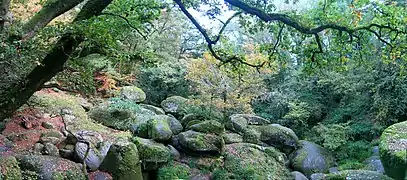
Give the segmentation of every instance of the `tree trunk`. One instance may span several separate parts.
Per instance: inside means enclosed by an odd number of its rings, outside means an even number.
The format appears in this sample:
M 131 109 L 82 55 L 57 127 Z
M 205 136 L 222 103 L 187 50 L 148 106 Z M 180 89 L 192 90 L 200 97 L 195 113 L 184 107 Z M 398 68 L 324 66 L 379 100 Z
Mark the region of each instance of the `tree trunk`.
M 0 0 L 0 32 L 1 34 L 4 28 L 4 25 L 7 20 L 7 15 L 9 10 L 10 0 Z
M 30 38 L 35 35 L 36 32 L 44 27 L 50 22 L 57 17 L 63 14 L 73 8 L 85 0 L 49 0 L 48 0 L 43 7 L 39 12 L 35 14 L 35 16 L 30 19 L 29 22 L 24 25 L 23 29 L 22 38 L 25 39 Z
M 25 77 L 23 81 L 19 82 L 9 90 L 7 94 L 1 94 L 1 96 L 7 96 L 6 101 L 0 105 L 0 121 L 8 117 L 16 110 L 28 101 L 28 100 L 44 83 L 48 81 L 58 73 L 62 71 L 64 65 L 69 58 L 72 53 L 80 43 L 84 41 L 84 37 L 82 35 L 67 33 L 61 37 L 49 54 L 44 58 L 40 65 L 36 67 Z M 93 16 L 98 15 L 102 12 L 105 7 L 110 4 L 112 0 L 91 0 L 85 4 L 85 5 L 74 21 L 75 22 L 91 18 Z

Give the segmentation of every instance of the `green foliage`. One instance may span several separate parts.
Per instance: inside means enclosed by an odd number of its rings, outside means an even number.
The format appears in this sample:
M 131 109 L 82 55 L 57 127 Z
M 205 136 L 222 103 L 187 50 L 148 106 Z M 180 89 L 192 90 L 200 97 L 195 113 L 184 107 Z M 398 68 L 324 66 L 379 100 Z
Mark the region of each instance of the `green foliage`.
M 182 60 L 170 61 L 162 63 L 152 67 L 141 67 L 140 72 L 137 77 L 137 83 L 139 87 L 143 89 L 146 93 L 147 97 L 147 103 L 159 105 L 165 98 L 175 95 L 186 97 L 189 95 L 189 84 L 188 80 L 184 79 L 186 72 L 186 62 Z
M 332 151 L 336 150 L 342 146 L 347 143 L 350 137 L 348 134 L 349 130 L 350 132 L 350 127 L 346 124 L 331 124 L 327 125 L 319 124 L 318 126 L 314 126 L 313 131 L 317 133 L 315 137 L 316 137 L 320 138 L 321 144 L 326 148 Z
M 183 165 L 178 165 L 174 164 L 174 165 L 171 166 L 171 165 L 164 167 L 160 168 L 158 171 L 157 179 L 160 180 L 168 180 L 181 179 L 185 179 L 185 180 L 189 178 L 190 172 L 189 168 L 188 168 Z
M 222 169 L 217 169 L 213 171 L 212 176 L 211 176 L 213 180 L 228 180 L 229 178 L 229 174 L 226 170 Z

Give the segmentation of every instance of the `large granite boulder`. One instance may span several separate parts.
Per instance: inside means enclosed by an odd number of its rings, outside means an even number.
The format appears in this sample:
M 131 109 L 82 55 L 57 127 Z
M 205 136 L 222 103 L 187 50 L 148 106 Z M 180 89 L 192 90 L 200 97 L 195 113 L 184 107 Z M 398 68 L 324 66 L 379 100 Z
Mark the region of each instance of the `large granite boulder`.
M 285 165 L 284 158 L 284 154 L 276 150 L 271 150 L 258 145 L 246 143 L 237 143 L 233 144 L 226 145 L 224 159 L 224 167 L 230 174 L 228 175 L 234 178 L 232 179 L 267 179 L 271 180 L 292 179 L 292 176 L 288 169 Z
M 122 99 L 126 99 L 139 103 L 139 102 L 143 102 L 146 98 L 146 95 L 144 91 L 139 88 L 135 86 L 125 86 L 120 89 L 120 96 Z
M 171 160 L 171 151 L 167 147 L 162 144 L 149 139 L 139 138 L 141 137 L 135 137 L 134 139 L 133 137 L 133 142 L 137 145 L 139 153 L 140 159 L 142 161 L 144 170 L 155 170 L 166 163 Z
M 260 133 L 260 141 L 261 141 L 271 146 L 275 147 L 281 151 L 287 154 L 289 154 L 295 150 L 298 144 L 298 138 L 294 131 L 286 127 L 282 126 L 278 124 L 269 124 L 271 125 L 259 126 L 250 126 L 248 127 L 252 127 Z
M 310 177 L 311 174 L 316 173 L 327 173 L 330 167 L 334 166 L 334 158 L 330 152 L 318 145 L 311 142 L 305 141 L 299 141 L 299 148 L 290 155 L 290 162 L 293 169 L 297 171 L 301 172 L 307 176 Z
M 123 141 L 119 141 L 111 146 L 105 158 L 100 166 L 100 170 L 105 171 L 111 173 L 114 179 L 121 180 L 143 180 L 139 155 L 136 145 L 130 142 Z
M 213 120 L 208 120 L 210 121 L 205 121 L 195 124 L 192 125 L 187 128 L 198 132 L 205 133 L 210 133 L 219 135 L 223 133 L 225 130 L 224 125 L 217 121 Z
M 258 116 L 247 114 L 234 114 L 229 117 L 227 122 L 225 124 L 227 129 L 240 134 L 243 134 L 246 128 L 250 125 L 263 125 L 270 124 L 270 121 L 266 119 L 262 118 Z
M 183 132 L 178 135 L 179 137 L 179 143 L 183 150 L 192 154 L 207 155 L 217 155 L 223 152 L 225 144 L 225 143 L 222 137 L 214 134 L 207 134 L 189 130 L 190 131 Z
M 397 180 L 404 180 L 407 176 L 407 121 L 395 124 L 385 129 L 380 138 L 379 147 L 380 151 L 380 155 L 381 161 L 384 167 L 384 169 L 387 175 Z
M 180 114 L 184 112 L 183 111 L 186 105 L 187 99 L 183 97 L 179 96 L 171 96 L 161 102 L 161 106 L 165 112 L 170 113 L 176 114 Z
M 69 180 L 73 179 L 78 180 L 85 180 L 86 176 L 83 172 L 80 164 L 75 163 L 71 161 L 61 158 L 52 156 L 32 155 L 23 155 L 25 156 L 18 157 L 21 170 L 26 171 L 35 172 L 36 179 L 43 180 L 58 179 L 65 180 Z

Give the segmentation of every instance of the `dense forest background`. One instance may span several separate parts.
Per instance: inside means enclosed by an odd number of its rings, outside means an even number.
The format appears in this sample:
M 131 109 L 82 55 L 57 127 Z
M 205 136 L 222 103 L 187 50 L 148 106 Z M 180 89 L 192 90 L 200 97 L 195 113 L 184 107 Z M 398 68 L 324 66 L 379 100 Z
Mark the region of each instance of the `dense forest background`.
M 81 38 L 81 42 L 66 56 L 69 60 L 63 64 L 63 69 L 44 83 L 40 83 L 40 88 L 56 88 L 67 92 L 78 93 L 90 99 L 111 98 L 121 86 L 136 85 L 146 92 L 146 103 L 157 106 L 169 96 L 180 96 L 190 99 L 182 114 L 195 114 L 212 120 L 225 121 L 230 115 L 239 113 L 254 114 L 292 129 L 299 138 L 317 143 L 334 153 L 339 169 L 359 169 L 364 166 L 363 161 L 370 156 L 370 149 L 378 144 L 378 139 L 385 128 L 393 124 L 407 120 L 407 92 L 406 49 L 407 14 L 405 1 L 331 0 L 299 2 L 282 2 L 276 3 L 247 0 L 243 1 L 267 13 L 282 13 L 296 20 L 303 27 L 311 28 L 326 24 L 336 24 L 350 29 L 329 28 L 316 33 L 305 33 L 286 22 L 278 20 L 266 22 L 247 12 L 223 2 L 207 1 L 114 0 L 97 16 L 92 16 L 83 20 L 74 20 L 81 11 L 84 2 L 78 1 L 78 5 L 42 26 L 33 19 L 46 7 L 53 7 L 53 1 L 28 0 L 13 0 L 8 13 L 0 18 L 5 20 L 0 29 L 0 104 L 8 108 L 11 101 L 19 103 L 14 88 L 24 83 L 36 67 L 46 67 L 43 62 L 67 34 L 74 38 Z M 187 17 L 180 4 L 196 17 Z M 300 5 L 314 4 L 305 8 Z

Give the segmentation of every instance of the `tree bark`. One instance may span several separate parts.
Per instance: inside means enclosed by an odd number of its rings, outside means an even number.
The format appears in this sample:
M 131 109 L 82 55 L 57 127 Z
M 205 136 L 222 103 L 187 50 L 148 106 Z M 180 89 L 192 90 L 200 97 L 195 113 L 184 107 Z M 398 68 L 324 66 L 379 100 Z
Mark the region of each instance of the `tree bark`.
M 73 8 L 85 0 L 49 0 L 48 0 L 43 7 L 39 12 L 35 14 L 35 16 L 30 19 L 29 22 L 24 25 L 22 34 L 22 38 L 25 39 L 30 38 L 34 36 L 36 32 L 44 27 L 50 22 L 57 17 L 63 14 Z
M 1 34 L 4 28 L 4 25 L 7 20 L 7 15 L 9 10 L 10 0 L 0 0 L 0 32 Z
M 16 110 L 28 101 L 28 100 L 44 83 L 48 81 L 58 73 L 62 71 L 65 63 L 66 63 L 70 56 L 79 44 L 84 41 L 84 37 L 81 35 L 69 33 L 65 33 L 59 40 L 54 47 L 50 52 L 43 60 L 40 65 L 36 66 L 24 79 L 23 81 L 17 83 L 14 87 L 10 88 L 7 94 L 1 94 L 1 96 L 7 96 L 6 102 L 2 102 L 0 106 L 0 121 L 10 116 Z M 91 0 L 86 3 L 77 17 L 74 21 L 75 22 L 88 19 L 92 17 L 100 14 L 103 10 L 106 7 L 110 4 L 112 0 Z

